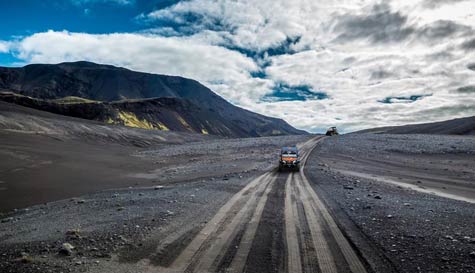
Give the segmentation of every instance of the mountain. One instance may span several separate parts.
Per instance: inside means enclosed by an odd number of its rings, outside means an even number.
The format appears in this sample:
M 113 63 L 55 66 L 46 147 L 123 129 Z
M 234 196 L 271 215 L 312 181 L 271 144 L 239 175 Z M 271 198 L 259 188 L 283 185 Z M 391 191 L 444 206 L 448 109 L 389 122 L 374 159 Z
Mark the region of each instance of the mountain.
M 135 119 L 129 114 L 129 118 L 124 117 L 124 112 L 130 113 L 140 120 L 148 122 L 151 127 L 158 129 L 166 127 L 172 130 L 182 130 L 184 126 L 189 131 L 202 133 L 206 131 L 212 134 L 231 137 L 244 137 L 295 134 L 304 134 L 305 132 L 294 128 L 282 120 L 261 115 L 235 106 L 225 100 L 197 81 L 175 76 L 158 75 L 133 71 L 123 68 L 86 62 L 74 62 L 57 64 L 34 64 L 18 68 L 0 67 L 0 91 L 6 91 L 25 96 L 15 98 L 13 102 L 43 110 L 51 111 L 60 114 L 115 123 L 131 124 L 123 119 Z M 34 103 L 28 99 L 32 100 L 37 99 Z M 142 127 L 146 123 L 140 123 Z
M 363 130 L 355 133 L 375 133 L 398 134 L 429 134 L 452 135 L 475 135 L 475 116 L 470 117 L 461 118 L 444 121 L 440 122 L 417 124 L 376 128 Z

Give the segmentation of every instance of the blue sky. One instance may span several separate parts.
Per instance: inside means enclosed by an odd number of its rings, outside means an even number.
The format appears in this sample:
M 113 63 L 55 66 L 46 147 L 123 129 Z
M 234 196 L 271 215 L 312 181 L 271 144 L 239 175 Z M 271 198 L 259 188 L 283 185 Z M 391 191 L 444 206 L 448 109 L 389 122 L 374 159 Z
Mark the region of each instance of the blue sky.
M 136 20 L 135 17 L 142 13 L 146 13 L 169 6 L 177 2 L 176 0 L 146 0 L 142 1 L 136 0 L 128 2 L 117 1 L 77 0 L 64 1 L 52 0 L 20 0 L 16 1 L 0 1 L 0 7 L 2 22 L 9 22 L 0 24 L 0 40 L 9 40 L 51 30 L 61 31 L 66 30 L 73 32 L 84 32 L 94 34 L 102 34 L 116 32 L 136 32 L 146 28 L 145 24 Z M 0 65 L 5 66 L 13 66 L 19 60 L 10 54 L 0 54 Z
M 165 0 L 146 1 L 138 0 L 65 0 L 21 1 L 0 1 L 0 14 L 3 22 L 0 26 L 0 66 L 20 66 L 31 63 L 54 63 L 84 60 L 115 65 L 146 72 L 181 76 L 196 79 L 233 103 L 256 112 L 284 119 L 296 127 L 316 132 L 330 126 L 339 126 L 344 132 L 370 127 L 436 121 L 466 116 L 475 115 L 475 2 L 468 0 L 406 0 L 392 1 L 370 0 L 259 0 L 189 0 L 185 1 Z

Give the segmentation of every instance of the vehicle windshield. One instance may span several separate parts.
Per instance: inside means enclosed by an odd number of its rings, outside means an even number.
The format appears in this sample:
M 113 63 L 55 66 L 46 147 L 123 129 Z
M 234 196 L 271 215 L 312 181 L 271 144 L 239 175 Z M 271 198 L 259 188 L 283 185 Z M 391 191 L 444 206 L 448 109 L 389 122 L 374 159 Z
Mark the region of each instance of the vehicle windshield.
M 297 155 L 297 154 L 292 152 L 292 153 L 290 152 L 286 153 L 288 152 L 284 152 L 280 155 L 283 157 L 295 157 L 296 159 Z

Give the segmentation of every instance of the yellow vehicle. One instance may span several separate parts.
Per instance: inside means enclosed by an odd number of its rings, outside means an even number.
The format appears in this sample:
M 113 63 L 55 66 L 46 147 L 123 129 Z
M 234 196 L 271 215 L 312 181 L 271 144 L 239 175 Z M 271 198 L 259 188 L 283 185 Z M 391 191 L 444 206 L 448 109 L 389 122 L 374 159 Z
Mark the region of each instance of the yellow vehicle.
M 331 127 L 327 130 L 326 135 L 326 136 L 330 136 L 339 135 L 338 131 L 336 127 Z

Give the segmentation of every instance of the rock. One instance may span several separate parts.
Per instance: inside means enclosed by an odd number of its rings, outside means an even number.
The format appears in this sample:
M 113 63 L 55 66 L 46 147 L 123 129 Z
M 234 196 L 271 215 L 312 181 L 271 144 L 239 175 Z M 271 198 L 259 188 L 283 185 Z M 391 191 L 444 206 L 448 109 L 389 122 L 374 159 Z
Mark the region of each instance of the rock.
M 383 198 L 379 195 L 377 195 L 373 197 L 375 198 L 373 199 L 381 199 Z
M 26 253 L 22 253 L 20 258 L 18 260 L 19 262 L 24 263 L 29 263 L 33 262 L 33 258 Z
M 75 247 L 69 243 L 63 243 L 59 251 L 59 253 L 64 255 L 69 256 L 73 254 L 73 249 L 74 251 Z
M 164 186 L 160 185 L 156 186 L 155 185 L 154 190 L 159 190 L 164 188 Z
M 389 214 L 388 216 L 387 214 L 387 218 L 391 219 L 392 217 L 393 219 L 393 215 Z
M 411 206 L 411 204 L 409 203 L 403 203 L 404 206 Z
M 447 235 L 446 234 L 445 239 L 451 240 L 454 240 L 453 236 Z
M 117 211 L 122 211 L 126 208 L 122 207 L 119 207 L 118 206 Z
M 169 210 L 167 210 L 167 215 L 174 215 L 174 212 L 173 212 Z
M 1 220 L 1 223 L 6 223 L 14 220 L 13 219 L 12 217 L 7 217 L 9 218 L 5 218 Z
M 369 205 L 367 205 L 362 208 L 366 210 L 368 209 L 370 209 L 373 208 Z
M 348 185 L 344 185 L 343 188 L 348 190 L 352 190 L 355 188 L 353 187 Z
M 66 236 L 68 236 L 68 239 L 73 240 L 81 239 L 80 230 L 78 229 L 74 229 L 66 231 Z
M 81 199 L 77 201 L 77 204 L 81 204 L 85 203 L 85 200 L 83 199 Z
M 473 251 L 469 253 L 469 255 L 471 258 L 475 258 L 475 251 Z

